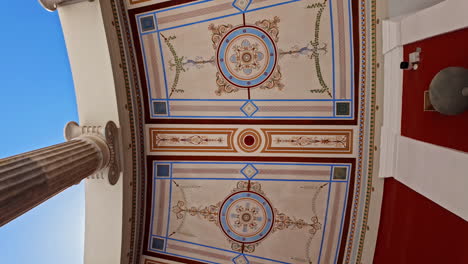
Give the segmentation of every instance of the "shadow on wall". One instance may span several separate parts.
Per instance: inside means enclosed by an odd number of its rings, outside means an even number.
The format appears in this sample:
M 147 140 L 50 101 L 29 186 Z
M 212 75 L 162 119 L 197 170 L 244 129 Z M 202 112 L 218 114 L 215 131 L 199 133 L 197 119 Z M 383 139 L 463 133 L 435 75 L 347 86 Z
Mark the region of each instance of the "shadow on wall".
M 437 4 L 444 1 L 444 0 L 392 0 L 388 0 L 389 13 L 389 17 L 397 17 L 403 15 L 421 10 Z M 445 0 L 446 1 L 451 1 L 449 0 Z

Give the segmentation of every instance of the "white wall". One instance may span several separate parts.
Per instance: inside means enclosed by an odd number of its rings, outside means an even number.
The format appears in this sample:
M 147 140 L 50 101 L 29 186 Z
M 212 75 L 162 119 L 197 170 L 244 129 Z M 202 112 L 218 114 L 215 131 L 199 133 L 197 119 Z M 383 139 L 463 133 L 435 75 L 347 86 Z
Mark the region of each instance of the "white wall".
M 109 52 L 100 8 L 99 1 L 85 2 L 59 7 L 58 11 L 62 25 L 71 66 L 75 87 L 80 125 L 104 125 L 111 120 L 119 125 L 116 96 Z M 84 264 L 113 264 L 120 263 L 121 253 L 122 227 L 122 176 L 116 185 L 111 186 L 106 179 L 86 179 L 85 190 L 86 207 L 85 214 L 85 241 Z
M 403 15 L 417 11 L 431 6 L 441 2 L 445 0 L 388 0 L 388 8 L 389 16 L 391 17 L 395 17 Z
M 468 9 L 468 0 L 447 0 L 430 8 L 422 10 L 409 16 L 405 17 L 401 20 L 401 40 L 403 45 L 448 32 L 464 28 L 468 26 L 468 17 L 467 13 Z

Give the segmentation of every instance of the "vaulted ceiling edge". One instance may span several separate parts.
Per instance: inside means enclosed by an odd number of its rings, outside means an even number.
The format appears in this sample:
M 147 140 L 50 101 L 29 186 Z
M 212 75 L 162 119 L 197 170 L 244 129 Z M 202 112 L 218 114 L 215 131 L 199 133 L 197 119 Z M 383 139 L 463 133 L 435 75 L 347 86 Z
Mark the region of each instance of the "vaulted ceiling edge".
M 125 91 L 126 97 L 125 108 L 128 110 L 129 124 L 131 136 L 131 144 L 127 147 L 131 149 L 132 166 L 131 175 L 125 175 L 131 177 L 130 183 L 131 193 L 131 208 L 130 212 L 124 212 L 124 216 L 129 216 L 123 221 L 129 221 L 131 227 L 129 240 L 124 240 L 122 246 L 122 263 L 140 263 L 142 243 L 142 235 L 144 222 L 145 188 L 145 181 L 140 175 L 144 173 L 146 164 L 145 160 L 144 145 L 144 113 L 141 98 L 141 92 L 139 83 L 138 70 L 135 63 L 133 47 L 127 14 L 124 1 L 120 0 L 111 0 L 110 3 L 113 19 L 112 24 L 118 37 L 119 54 L 117 55 L 121 61 L 120 66 L 124 76 L 125 82 Z

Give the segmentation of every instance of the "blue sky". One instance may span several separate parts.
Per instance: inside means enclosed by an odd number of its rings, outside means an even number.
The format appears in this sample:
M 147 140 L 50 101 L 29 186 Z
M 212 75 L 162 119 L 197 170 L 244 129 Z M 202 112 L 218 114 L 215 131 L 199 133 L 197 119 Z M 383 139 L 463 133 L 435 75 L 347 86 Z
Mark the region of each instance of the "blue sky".
M 63 142 L 63 127 L 69 121 L 78 121 L 77 110 L 72 78 L 63 36 L 57 12 L 51 13 L 44 10 L 36 0 L 26 1 L 3 1 L 0 13 L 0 154 L 1 158 Z M 84 229 L 84 184 L 79 184 L 68 189 L 0 229 L 0 263 L 21 264 L 25 263 L 46 264 L 68 264 L 83 263 Z

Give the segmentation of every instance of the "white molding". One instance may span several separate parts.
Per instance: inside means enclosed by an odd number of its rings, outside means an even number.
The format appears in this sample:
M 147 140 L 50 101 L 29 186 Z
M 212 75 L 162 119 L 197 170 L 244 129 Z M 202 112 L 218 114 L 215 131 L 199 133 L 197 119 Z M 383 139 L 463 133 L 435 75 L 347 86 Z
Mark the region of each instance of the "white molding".
M 467 175 L 468 169 L 468 153 L 457 151 L 405 137 L 399 135 L 398 139 L 397 164 L 395 178 L 412 189 L 455 214 L 468 221 L 468 200 L 467 195 L 468 179 Z
M 393 49 L 401 45 L 401 26 L 400 21 L 387 20 L 383 20 L 382 23 L 383 46 L 382 49 L 383 54 L 387 53 Z
M 468 0 L 447 0 L 428 8 L 424 9 L 405 17 L 401 19 L 401 43 L 404 45 L 445 33 L 468 27 L 468 17 L 467 13 L 468 7 Z
M 401 119 L 402 99 L 403 71 L 398 67 L 403 58 L 403 47 L 398 45 L 384 55 L 384 74 L 383 119 L 381 131 L 380 150 L 379 177 L 391 177 L 395 175 L 396 161 L 396 156 L 398 148 L 397 139 L 401 132 Z M 390 40 L 388 43 L 392 43 Z

